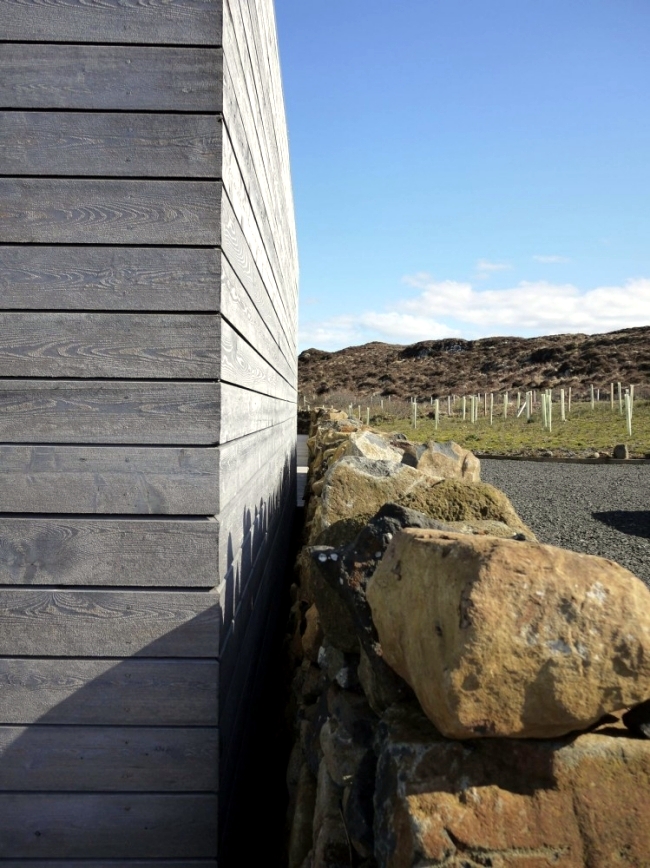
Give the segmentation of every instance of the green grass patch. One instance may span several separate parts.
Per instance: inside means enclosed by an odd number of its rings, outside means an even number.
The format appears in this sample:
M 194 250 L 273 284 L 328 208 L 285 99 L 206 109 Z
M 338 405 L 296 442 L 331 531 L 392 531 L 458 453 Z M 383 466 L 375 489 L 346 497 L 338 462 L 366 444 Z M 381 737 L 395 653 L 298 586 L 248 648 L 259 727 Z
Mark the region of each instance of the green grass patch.
M 419 405 L 417 428 L 413 429 L 412 418 L 372 416 L 371 424 L 380 430 L 401 432 L 416 442 L 453 440 L 472 451 L 496 454 L 536 454 L 548 450 L 558 455 L 575 454 L 578 458 L 594 452 L 610 452 L 616 444 L 627 443 L 631 457 L 650 457 L 650 400 L 635 400 L 632 424 L 632 437 L 628 436 L 625 418 L 618 412 L 618 405 L 613 412 L 608 401 L 597 403 L 593 411 L 589 402 L 573 404 L 565 422 L 561 422 L 559 405 L 553 404 L 552 432 L 543 428 L 540 410 L 538 406 L 529 422 L 525 417 L 525 410 L 520 418 L 515 418 L 516 408 L 511 403 L 507 420 L 503 418 L 503 408 L 493 414 L 493 425 L 481 411 L 476 423 L 469 423 L 469 401 L 466 421 L 462 420 L 459 405 L 455 409 L 455 415 L 448 417 L 443 411 L 446 407 L 442 406 L 437 431 L 433 419 L 427 417 L 433 408 L 426 404 Z

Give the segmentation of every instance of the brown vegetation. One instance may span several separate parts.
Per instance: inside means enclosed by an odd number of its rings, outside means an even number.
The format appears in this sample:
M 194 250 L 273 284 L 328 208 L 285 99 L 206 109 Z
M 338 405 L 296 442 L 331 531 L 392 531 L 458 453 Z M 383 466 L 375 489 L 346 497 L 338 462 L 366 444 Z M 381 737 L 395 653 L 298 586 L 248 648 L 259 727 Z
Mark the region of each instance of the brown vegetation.
M 457 338 L 420 342 L 407 346 L 374 342 L 333 352 L 309 349 L 299 355 L 299 391 L 309 400 L 323 401 L 335 393 L 345 392 L 360 396 L 384 396 L 425 398 L 475 392 L 553 388 L 560 385 L 583 389 L 589 384 L 608 390 L 610 382 L 634 383 L 638 387 L 650 382 L 650 325 L 597 335 L 567 334 L 530 338 L 494 337 L 471 341 Z

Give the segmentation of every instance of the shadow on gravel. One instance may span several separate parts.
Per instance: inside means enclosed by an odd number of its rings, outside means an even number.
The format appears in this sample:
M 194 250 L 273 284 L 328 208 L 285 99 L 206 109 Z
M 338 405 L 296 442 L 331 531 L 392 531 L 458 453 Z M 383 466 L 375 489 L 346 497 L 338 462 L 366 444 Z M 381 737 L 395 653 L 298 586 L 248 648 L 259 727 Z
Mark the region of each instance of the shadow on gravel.
M 650 510 L 631 511 L 621 510 L 614 510 L 612 511 L 596 512 L 592 513 L 593 518 L 623 533 L 640 537 L 650 539 Z

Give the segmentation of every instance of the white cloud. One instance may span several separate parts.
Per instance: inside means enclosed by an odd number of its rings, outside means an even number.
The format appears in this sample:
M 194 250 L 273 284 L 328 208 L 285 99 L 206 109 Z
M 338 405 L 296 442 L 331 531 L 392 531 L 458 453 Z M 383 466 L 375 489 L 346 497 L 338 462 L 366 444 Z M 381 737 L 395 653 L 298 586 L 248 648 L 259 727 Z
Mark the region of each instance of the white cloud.
M 424 316 L 392 310 L 384 312 L 368 311 L 356 316 L 349 315 L 332 317 L 322 322 L 308 322 L 301 326 L 299 335 L 300 347 L 314 346 L 320 348 L 338 348 L 377 340 L 393 343 L 412 343 L 422 340 L 428 340 L 460 335 L 459 331 L 429 316 Z
M 532 259 L 540 263 L 549 264 L 567 263 L 571 261 L 569 257 L 558 255 L 533 255 Z
M 544 281 L 522 281 L 510 289 L 477 291 L 471 284 L 452 281 L 435 282 L 432 278 L 426 279 L 421 275 L 404 278 L 406 283 L 421 290 L 420 295 L 401 303 L 400 308 L 415 315 L 429 316 L 435 311 L 436 318 L 472 326 L 476 336 L 495 334 L 495 330 L 509 329 L 513 333 L 529 332 L 538 334 L 581 331 L 591 333 L 639 325 L 650 321 L 650 280 L 641 278 L 628 280 L 623 286 L 598 287 L 582 292 L 572 284 L 554 284 Z
M 476 264 L 476 276 L 480 279 L 485 279 L 494 273 L 506 271 L 512 269 L 512 265 L 508 263 L 502 263 L 494 262 L 484 259 L 479 259 Z
M 650 278 L 632 278 L 620 286 L 604 286 L 582 291 L 571 284 L 555 284 L 545 281 L 521 281 L 511 288 L 496 290 L 478 290 L 469 282 L 437 281 L 424 272 L 403 278 L 403 282 L 419 292 L 412 297 L 398 301 L 388 309 L 334 317 L 303 323 L 300 334 L 301 347 L 314 346 L 326 349 L 334 349 L 375 340 L 397 343 L 407 343 L 453 336 L 472 338 L 506 334 L 527 336 L 569 332 L 597 333 L 650 323 Z

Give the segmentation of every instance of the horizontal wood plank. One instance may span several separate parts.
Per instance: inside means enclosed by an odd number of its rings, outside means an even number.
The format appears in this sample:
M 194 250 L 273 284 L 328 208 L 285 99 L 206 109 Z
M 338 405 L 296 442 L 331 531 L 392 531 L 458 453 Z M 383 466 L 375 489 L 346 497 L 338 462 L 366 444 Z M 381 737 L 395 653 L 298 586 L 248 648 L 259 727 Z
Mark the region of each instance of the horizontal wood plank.
M 67 446 L 17 446 L 1 445 L 0 450 L 0 512 L 29 513 L 76 513 L 182 515 L 214 515 L 218 509 L 218 458 L 216 449 Z
M 219 442 L 225 443 L 231 440 L 265 428 L 280 424 L 295 415 L 297 406 L 294 401 L 281 400 L 237 387 L 223 382 L 220 389 L 221 402 L 220 407 L 220 433 Z
M 231 499 L 236 496 L 249 485 L 267 465 L 269 461 L 279 450 L 284 449 L 284 453 L 288 456 L 292 454 L 295 448 L 296 434 L 295 420 L 291 418 L 277 426 L 259 431 L 229 442 L 219 447 L 218 454 L 220 486 L 220 511 L 224 510 Z
M 216 796 L 183 794 L 55 794 L 0 794 L 0 838 L 5 858 L 56 857 L 66 860 L 93 857 L 187 858 L 212 857 L 216 854 Z
M 280 347 L 275 333 L 271 331 L 269 323 L 263 319 L 260 313 L 234 272 L 228 261 L 224 258 L 222 263 L 221 302 L 221 314 L 238 330 L 259 353 L 284 379 L 296 388 L 295 358 L 288 362 Z
M 138 311 L 194 311 L 217 312 L 219 307 L 222 253 L 216 249 L 37 246 L 0 246 L 0 306 L 5 309 Z
M 207 660 L 150 660 L 142 659 L 112 660 L 12 659 L 2 658 L 0 662 L 0 723 L 19 725 L 34 723 L 45 725 L 67 724 L 72 725 L 215 726 L 217 722 L 217 662 Z
M 4 109 L 65 109 L 206 112 L 221 112 L 222 49 L 164 47 L 32 44 L 2 43 L 0 47 L 0 107 Z
M 234 620 L 237 620 L 238 636 L 244 628 L 250 607 L 246 600 L 254 600 L 256 579 L 266 564 L 276 571 L 284 556 L 280 553 L 273 554 L 272 545 L 279 528 L 283 523 L 291 527 L 292 515 L 295 509 L 292 496 L 292 489 L 285 478 L 283 484 L 273 490 L 273 494 L 263 512 L 252 510 L 241 531 L 241 517 L 238 522 L 227 509 L 223 515 L 222 526 L 230 529 L 226 544 L 219 550 L 227 552 L 226 564 L 219 567 L 224 578 L 218 590 L 223 617 L 222 632 L 222 647 L 227 644 Z M 234 549 L 235 536 L 240 547 Z M 227 671 L 222 668 L 220 672 L 225 677 Z
M 295 280 L 297 269 L 297 257 L 291 247 L 291 237 L 287 224 L 288 218 L 280 204 L 274 201 L 271 194 L 265 166 L 259 149 L 256 145 L 257 134 L 253 114 L 244 106 L 245 111 L 240 110 L 239 100 L 247 99 L 241 88 L 236 87 L 230 67 L 236 59 L 230 53 L 224 57 L 224 88 L 223 92 L 224 108 L 224 120 L 231 143 L 233 151 L 251 201 L 254 213 L 265 225 L 284 262 L 288 265 L 291 278 Z
M 224 189 L 251 249 L 267 286 L 277 286 L 277 297 L 280 302 L 277 310 L 283 310 L 282 318 L 287 319 L 293 306 L 293 292 L 287 284 L 285 269 L 288 265 L 278 253 L 280 233 L 271 225 L 261 196 L 255 194 L 256 185 L 250 183 L 247 185 L 242 175 L 239 163 L 236 158 L 228 131 L 225 128 L 222 145 L 222 177 Z
M 3 178 L 0 182 L 0 238 L 7 243 L 40 243 L 163 244 L 218 245 L 220 241 L 220 212 L 221 184 L 217 181 L 164 181 L 15 179 Z
M 283 320 L 280 307 L 276 310 L 275 303 L 263 281 L 255 261 L 227 196 L 223 196 L 221 202 L 221 242 L 223 251 L 236 276 L 257 308 L 260 314 L 274 334 L 288 363 L 297 367 L 297 351 L 293 337 L 289 336 L 291 331 Z
M 266 395 L 291 401 L 296 400 L 296 391 L 293 385 L 288 382 L 263 357 L 224 320 L 220 329 L 221 368 L 220 377 L 222 381 L 256 391 Z
M 285 125 L 283 109 L 268 103 L 267 85 L 272 66 L 278 63 L 277 51 L 273 57 L 258 55 L 258 47 L 251 31 L 250 17 L 253 13 L 248 6 L 224 0 L 224 114 L 228 128 L 237 142 L 237 151 L 243 173 L 246 169 L 245 148 L 239 147 L 242 138 L 237 130 L 239 117 L 254 168 L 254 177 L 258 180 L 272 228 L 273 242 L 278 248 L 286 272 L 283 290 L 295 302 L 297 294 L 297 260 L 290 174 L 287 161 L 284 166 L 279 155 L 276 122 Z M 247 186 L 256 187 L 246 175 Z
M 207 592 L 48 590 L 2 588 L 0 592 L 0 655 L 84 657 L 94 656 L 135 657 L 175 657 L 190 658 L 217 657 L 219 644 L 220 609 L 215 595 Z
M 109 791 L 208 792 L 217 790 L 218 732 L 216 728 L 181 728 L 50 726 L 32 725 L 28 727 L 0 726 L 0 785 L 2 790 L 29 791 Z
M 233 557 L 243 545 L 250 556 L 258 547 L 264 544 L 265 535 L 274 517 L 282 506 L 288 490 L 288 481 L 290 477 L 292 456 L 286 445 L 281 443 L 272 448 L 266 455 L 264 466 L 242 486 L 235 496 L 230 499 L 226 505 L 221 507 L 218 519 L 220 529 L 219 536 L 219 577 L 225 576 L 232 563 Z
M 113 177 L 156 177 L 219 178 L 221 171 L 221 142 L 222 122 L 217 116 L 122 113 L 33 112 L 3 111 L 0 115 L 0 165 L 4 175 L 53 175 Z
M 163 314 L 7 312 L 0 314 L 0 377 L 153 378 L 170 378 L 204 380 L 217 380 L 220 370 L 220 321 L 218 315 Z M 252 369 L 249 375 L 251 381 L 258 371 L 249 360 L 247 368 L 240 352 L 239 368 L 243 372 Z M 233 356 L 233 341 L 228 330 L 228 359 Z
M 147 4 L 132 0 L 50 0 L 46 3 L 35 0 L 0 0 L 3 39 L 15 41 L 109 42 L 130 43 L 220 45 L 222 24 L 221 4 L 216 0 L 148 0 Z
M 166 520 L 129 518 L 124 519 L 100 518 L 5 516 L 0 518 L 0 584 L 18 585 L 180 587 L 212 587 L 217 584 L 218 528 L 216 521 L 204 519 Z
M 220 398 L 220 386 L 216 383 L 58 380 L 54 381 L 9 379 L 0 381 L 0 441 L 5 443 L 166 444 L 210 445 L 217 442 Z
M 101 859 L 97 860 L 77 859 L 74 863 L 74 868 L 217 868 L 217 861 L 209 859 L 197 859 L 147 860 L 131 859 L 125 860 Z M 61 861 L 51 860 L 32 859 L 28 862 L 23 862 L 24 868 L 62 868 Z

